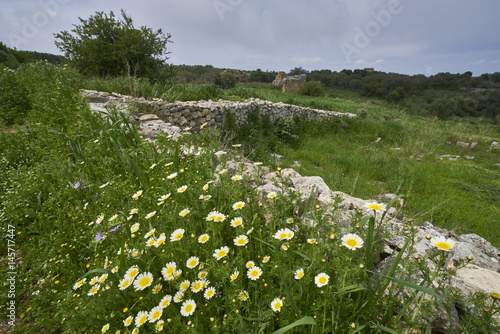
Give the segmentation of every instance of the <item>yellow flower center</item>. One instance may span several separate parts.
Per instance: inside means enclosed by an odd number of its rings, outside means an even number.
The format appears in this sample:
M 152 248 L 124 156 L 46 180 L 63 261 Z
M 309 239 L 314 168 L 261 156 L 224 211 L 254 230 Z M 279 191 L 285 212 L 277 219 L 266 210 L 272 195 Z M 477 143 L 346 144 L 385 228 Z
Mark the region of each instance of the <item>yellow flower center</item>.
M 128 317 L 125 321 L 125 326 L 127 326 L 131 324 L 132 320 L 133 319 L 129 317 L 129 319 Z
M 144 277 L 139 281 L 139 285 L 140 287 L 144 287 L 150 284 L 151 280 L 148 276 Z
M 188 304 L 185 308 L 185 312 L 188 313 L 190 313 L 192 311 L 193 307 L 193 306 L 192 304 Z
M 219 251 L 217 255 L 219 256 L 217 257 L 222 257 L 226 255 L 226 251 L 224 250 L 220 250 L 222 251 Z
M 274 306 L 275 308 L 276 309 L 280 309 L 282 305 L 281 306 L 281 302 L 277 302 L 277 304 L 276 302 Z
M 253 277 L 257 277 L 259 275 L 259 271 L 257 270 L 252 270 L 250 275 Z
M 326 277 L 320 277 L 318 281 L 319 281 L 320 284 L 325 284 L 327 281 Z
M 245 239 L 241 238 L 237 240 L 237 243 L 240 245 L 244 245 L 245 243 Z
M 285 239 L 288 235 L 288 233 L 284 232 L 281 233 L 281 235 L 280 233 L 278 238 L 281 239 Z
M 160 331 L 163 329 L 163 323 L 159 323 L 157 327 L 157 330 Z
M 377 211 L 382 209 L 382 206 L 379 204 L 369 204 L 368 207 L 370 209 Z
M 143 315 L 139 320 L 139 325 L 142 325 L 145 321 L 146 323 L 147 317 L 147 315 Z
M 138 271 L 137 270 L 133 270 L 129 273 L 129 277 L 133 278 L 137 275 Z
M 197 261 L 196 260 L 192 260 L 189 262 L 189 266 L 193 267 L 197 265 Z
M 297 276 L 299 279 L 303 277 L 304 275 L 304 273 L 303 272 L 299 272 L 297 275 Z
M 240 296 L 241 299 L 245 300 L 247 298 L 246 294 L 242 293 Z
M 211 297 L 213 295 L 214 291 L 213 290 L 209 290 L 207 293 L 207 297 Z
M 242 221 L 238 220 L 233 223 L 235 227 L 236 226 L 238 226 L 242 223 L 240 222 Z
M 358 245 L 358 243 L 356 239 L 347 239 L 346 242 L 347 245 L 351 247 L 354 247 Z
M 439 241 L 441 242 L 437 242 L 435 245 L 437 248 L 445 250 L 451 249 L 452 245 L 443 241 Z
M 185 290 L 188 288 L 188 283 L 183 283 L 181 287 L 184 291 Z
M 201 289 L 202 285 L 202 284 L 197 282 L 197 283 L 194 284 L 193 287 L 194 290 L 197 291 L 200 289 Z
M 179 240 L 182 238 L 182 234 L 179 234 L 175 235 L 174 239 Z
M 124 288 L 128 287 L 130 282 L 129 280 L 125 280 L 121 283 L 121 287 Z
M 153 314 L 152 317 L 152 319 L 156 320 L 157 319 L 160 317 L 160 311 L 156 310 Z

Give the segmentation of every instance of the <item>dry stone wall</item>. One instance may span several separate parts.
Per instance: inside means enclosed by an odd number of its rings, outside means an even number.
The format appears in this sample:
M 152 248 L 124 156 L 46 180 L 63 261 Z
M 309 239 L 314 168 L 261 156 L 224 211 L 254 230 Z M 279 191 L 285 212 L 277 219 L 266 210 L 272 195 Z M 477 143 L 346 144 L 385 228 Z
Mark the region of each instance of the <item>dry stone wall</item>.
M 153 99 L 149 100 L 113 93 L 100 92 L 89 90 L 81 90 L 82 94 L 87 98 L 92 107 L 97 110 L 111 104 L 117 105 L 117 107 L 122 109 L 134 102 L 138 110 L 146 110 L 150 113 L 157 115 L 160 120 L 182 128 L 188 127 L 195 131 L 203 124 L 207 122 L 209 127 L 221 127 L 223 123 L 225 115 L 229 110 L 234 114 L 237 125 L 241 125 L 245 123 L 250 112 L 258 108 L 261 114 L 268 114 L 272 120 L 279 118 L 291 118 L 295 116 L 306 116 L 310 118 L 319 119 L 334 117 L 356 117 L 355 114 L 335 112 L 316 109 L 281 103 L 275 103 L 268 101 L 252 98 L 245 101 L 229 101 L 225 100 L 211 101 L 182 101 L 170 102 L 159 99 Z

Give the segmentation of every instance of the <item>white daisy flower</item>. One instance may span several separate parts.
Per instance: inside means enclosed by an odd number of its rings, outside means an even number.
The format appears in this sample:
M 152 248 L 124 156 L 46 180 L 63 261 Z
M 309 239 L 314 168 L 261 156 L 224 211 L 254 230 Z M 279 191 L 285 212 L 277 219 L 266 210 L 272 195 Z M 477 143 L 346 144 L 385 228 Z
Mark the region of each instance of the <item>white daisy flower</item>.
M 214 252 L 213 256 L 218 260 L 219 260 L 224 257 L 227 256 L 228 252 L 229 252 L 229 248 L 226 246 L 224 246 L 219 249 L 216 249 Z
M 319 287 L 325 286 L 329 281 L 329 275 L 328 275 L 325 273 L 319 273 L 315 278 L 315 284 Z
M 139 274 L 135 280 L 134 281 L 134 288 L 137 290 L 143 290 L 152 284 L 153 280 L 153 276 L 151 273 L 147 272 L 145 273 Z
M 247 274 L 248 278 L 254 281 L 258 279 L 262 274 L 262 269 L 257 266 L 254 266 L 249 269 L 248 268 Z
M 239 246 L 245 246 L 249 241 L 248 237 L 245 235 L 240 235 L 233 239 L 234 245 Z
M 181 307 L 181 309 L 180 311 L 182 316 L 187 317 L 193 314 L 196 308 L 196 304 L 194 300 L 190 299 L 185 301 L 184 302 Z

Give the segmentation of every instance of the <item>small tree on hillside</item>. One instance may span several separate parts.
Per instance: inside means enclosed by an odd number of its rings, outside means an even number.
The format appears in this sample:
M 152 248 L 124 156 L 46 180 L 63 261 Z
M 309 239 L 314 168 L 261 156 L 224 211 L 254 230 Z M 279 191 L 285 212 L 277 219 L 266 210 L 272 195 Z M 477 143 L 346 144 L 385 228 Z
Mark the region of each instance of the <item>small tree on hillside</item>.
M 135 29 L 131 17 L 121 10 L 121 19 L 117 19 L 112 11 L 108 14 L 101 12 L 97 12 L 87 20 L 79 18 L 80 22 L 71 32 L 65 31 L 55 34 L 55 44 L 81 73 L 88 75 L 109 76 L 123 75 L 127 73 L 140 76 L 155 78 L 166 64 L 168 53 L 166 47 L 172 35 L 163 33 L 161 29 L 154 31 L 150 28 L 143 26 Z

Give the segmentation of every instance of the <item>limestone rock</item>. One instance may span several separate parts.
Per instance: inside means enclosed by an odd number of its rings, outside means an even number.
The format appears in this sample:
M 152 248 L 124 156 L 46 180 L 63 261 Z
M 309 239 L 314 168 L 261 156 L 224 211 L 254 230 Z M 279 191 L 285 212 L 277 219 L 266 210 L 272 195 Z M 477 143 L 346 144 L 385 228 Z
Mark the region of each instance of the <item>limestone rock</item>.
M 281 178 L 285 180 L 290 179 L 290 182 L 286 185 L 291 187 L 292 183 L 291 179 L 301 177 L 301 175 L 293 169 L 291 168 L 285 168 L 278 172 L 278 171 L 270 173 L 267 174 L 263 176 L 263 183 L 272 183 L 275 181 L 279 182 L 279 175 L 281 175 Z
M 282 88 L 283 92 L 289 92 L 298 93 L 300 89 L 305 83 L 307 79 L 307 75 L 303 74 L 291 76 L 286 75 L 284 72 L 278 72 L 277 76 L 273 82 L 273 84 L 278 86 Z
M 470 264 L 456 271 L 456 275 L 451 278 L 451 286 L 455 288 L 459 288 L 462 292 L 464 296 L 468 296 L 474 293 L 479 292 L 487 294 L 500 291 L 500 273 Z
M 312 192 L 313 198 L 318 198 L 321 193 L 331 191 L 322 178 L 317 176 L 311 176 L 309 177 L 304 177 L 292 178 L 292 183 L 295 189 L 302 193 L 302 198 L 309 198 Z M 314 191 L 312 190 L 314 186 Z

